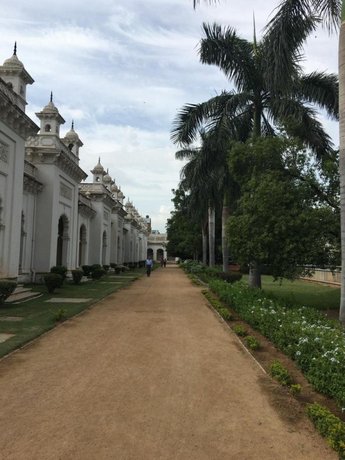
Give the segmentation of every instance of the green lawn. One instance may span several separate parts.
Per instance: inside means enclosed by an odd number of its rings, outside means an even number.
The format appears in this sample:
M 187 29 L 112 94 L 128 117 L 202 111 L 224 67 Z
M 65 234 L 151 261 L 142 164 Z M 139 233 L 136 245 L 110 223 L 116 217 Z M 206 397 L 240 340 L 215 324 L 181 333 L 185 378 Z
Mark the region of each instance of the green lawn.
M 45 286 L 39 285 L 32 285 L 33 290 L 44 293 L 41 297 L 18 304 L 5 304 L 0 306 L 0 333 L 14 334 L 13 337 L 0 344 L 0 357 L 5 355 L 28 342 L 56 325 L 56 316 L 62 308 L 67 318 L 74 316 L 87 308 L 94 303 L 119 289 L 129 285 L 135 279 L 136 279 L 144 273 L 144 269 L 138 269 L 116 275 L 112 274 L 107 275 L 96 281 L 92 280 L 76 285 L 71 282 L 65 282 L 62 288 L 58 289 L 52 294 L 48 294 Z M 81 298 L 92 299 L 88 301 L 80 303 L 49 303 L 45 301 L 51 298 Z M 2 321 L 1 317 L 21 317 L 22 321 Z
M 313 307 L 321 310 L 334 309 L 339 309 L 340 297 L 340 288 L 315 283 L 302 280 L 291 281 L 284 279 L 282 283 L 273 281 L 272 276 L 262 275 L 262 290 L 279 299 L 282 299 L 289 304 L 301 305 Z M 247 281 L 248 276 L 245 276 L 241 279 Z

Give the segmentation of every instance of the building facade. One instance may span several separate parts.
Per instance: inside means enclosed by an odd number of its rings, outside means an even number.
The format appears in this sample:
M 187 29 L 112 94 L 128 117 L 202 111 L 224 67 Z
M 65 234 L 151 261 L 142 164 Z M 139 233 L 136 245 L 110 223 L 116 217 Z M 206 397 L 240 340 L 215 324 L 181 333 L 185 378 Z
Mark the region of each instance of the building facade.
M 15 278 L 21 281 L 35 281 L 41 273 L 48 272 L 53 265 L 64 265 L 70 270 L 83 265 L 137 264 L 146 258 L 149 229 L 146 219 L 142 218 L 131 201 L 124 204 L 124 195 L 101 164 L 100 159 L 92 171 L 92 180 L 87 182 L 87 175 L 79 165 L 79 152 L 83 144 L 73 127 L 61 138 L 60 129 L 65 122 L 54 103 L 52 95 L 47 105 L 36 115 L 39 121 L 39 127 L 25 114 L 27 85 L 34 82 L 17 56 L 15 47 L 13 55 L 0 66 L 0 278 Z

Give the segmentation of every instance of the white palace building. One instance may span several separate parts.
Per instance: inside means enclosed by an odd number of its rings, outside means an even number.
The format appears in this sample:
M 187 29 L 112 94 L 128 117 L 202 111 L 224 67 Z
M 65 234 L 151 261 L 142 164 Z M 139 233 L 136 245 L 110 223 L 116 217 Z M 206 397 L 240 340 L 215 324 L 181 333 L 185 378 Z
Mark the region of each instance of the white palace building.
M 54 104 L 52 95 L 49 102 L 37 115 L 41 126 L 36 125 L 25 113 L 26 101 L 26 87 L 34 81 L 18 58 L 15 47 L 13 56 L 6 60 L 0 68 L 0 278 L 15 278 L 22 282 L 36 281 L 40 274 L 49 271 L 52 266 L 64 265 L 70 270 L 83 265 L 102 264 L 135 264 L 146 259 L 148 238 L 150 230 L 150 219 L 141 217 L 131 202 L 124 203 L 125 196 L 99 162 L 92 171 L 92 181 L 86 181 L 88 175 L 79 167 L 79 151 L 83 144 L 73 127 L 61 138 L 59 129 L 65 121 Z

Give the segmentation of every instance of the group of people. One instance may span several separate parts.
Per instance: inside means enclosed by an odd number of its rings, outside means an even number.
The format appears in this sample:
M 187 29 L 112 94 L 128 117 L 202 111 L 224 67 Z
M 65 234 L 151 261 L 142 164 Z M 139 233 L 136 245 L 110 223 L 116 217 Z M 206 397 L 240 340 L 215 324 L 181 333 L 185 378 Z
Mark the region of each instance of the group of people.
M 148 256 L 145 262 L 146 272 L 148 277 L 150 276 L 153 266 L 154 262 L 153 261 L 152 256 Z M 167 263 L 167 259 L 162 257 L 161 256 L 160 261 L 161 267 L 163 267 L 165 268 Z

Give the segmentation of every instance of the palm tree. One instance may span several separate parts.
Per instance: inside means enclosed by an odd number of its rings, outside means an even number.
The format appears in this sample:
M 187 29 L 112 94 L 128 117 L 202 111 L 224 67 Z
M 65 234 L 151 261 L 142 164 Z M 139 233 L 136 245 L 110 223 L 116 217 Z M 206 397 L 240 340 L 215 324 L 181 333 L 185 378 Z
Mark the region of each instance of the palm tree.
M 296 43 L 297 52 L 301 51 L 306 37 L 322 22 L 330 31 L 334 31 L 340 24 L 338 64 L 339 72 L 339 156 L 340 182 L 340 200 L 342 261 L 341 280 L 341 297 L 339 315 L 339 320 L 345 324 L 345 89 L 344 85 L 345 79 L 345 0 L 300 0 L 292 2 L 285 0 L 280 5 L 275 15 L 267 27 L 266 34 L 271 60 L 274 65 L 272 71 L 273 81 L 283 80 L 286 73 L 287 65 L 285 57 L 292 41 Z
M 189 160 L 182 169 L 180 174 L 181 178 L 180 185 L 185 191 L 190 193 L 189 200 L 189 212 L 192 217 L 201 223 L 202 242 L 202 261 L 205 266 L 207 263 L 207 253 L 208 243 L 207 239 L 208 233 L 208 209 L 210 206 L 210 199 L 209 184 L 203 175 L 204 175 L 204 169 L 201 162 L 202 158 L 199 149 L 187 149 L 176 152 L 176 159 L 183 159 L 188 158 Z M 212 248 L 214 253 L 214 244 L 211 241 L 210 248 L 209 260 L 213 261 Z
M 221 164 L 214 161 L 215 155 L 218 159 L 219 146 L 215 145 L 212 139 L 206 136 L 204 132 L 200 132 L 202 143 L 200 148 L 185 148 L 175 153 L 176 159 L 189 159 L 188 163 L 182 168 L 181 175 L 181 185 L 190 190 L 192 196 L 190 202 L 194 215 L 198 213 L 202 223 L 203 241 L 203 247 L 206 247 L 206 222 L 208 226 L 209 266 L 215 266 L 215 203 L 219 201 L 219 197 L 224 195 L 223 188 L 225 183 L 219 180 L 219 176 L 224 177 L 221 170 L 229 170 L 226 166 L 226 159 L 224 154 L 222 158 L 225 163 Z M 226 244 L 222 244 L 223 258 L 228 259 L 228 249 Z M 228 271 L 228 265 L 222 267 L 224 271 Z
M 289 91 L 280 91 L 265 78 L 269 71 L 269 64 L 267 38 L 257 43 L 255 35 L 252 43 L 239 37 L 234 29 L 230 27 L 223 28 L 216 24 L 210 25 L 204 24 L 205 37 L 201 41 L 199 52 L 202 63 L 217 65 L 235 85 L 236 91 L 226 91 L 204 103 L 185 105 L 175 119 L 172 132 L 172 140 L 182 145 L 188 145 L 196 139 L 199 129 L 203 126 L 207 132 L 211 132 L 218 136 L 243 141 L 251 137 L 274 135 L 277 129 L 284 128 L 288 135 L 301 139 L 316 155 L 319 159 L 332 152 L 331 140 L 316 117 L 317 115 L 311 104 L 315 104 L 324 109 L 333 118 L 337 118 L 338 108 L 338 84 L 336 76 L 320 72 L 314 72 L 308 75 L 304 75 L 296 62 L 290 66 L 294 69 L 290 79 Z M 290 61 L 296 60 L 296 49 L 290 46 L 289 53 Z M 253 285 L 260 285 L 259 274 L 254 272 Z

